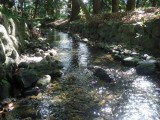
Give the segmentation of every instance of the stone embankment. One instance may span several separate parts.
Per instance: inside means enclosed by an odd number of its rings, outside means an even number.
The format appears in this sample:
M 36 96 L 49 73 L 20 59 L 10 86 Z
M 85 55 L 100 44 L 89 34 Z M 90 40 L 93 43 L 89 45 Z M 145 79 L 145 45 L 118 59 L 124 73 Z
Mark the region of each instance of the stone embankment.
M 55 59 L 55 55 L 57 54 L 55 50 L 51 48 L 50 44 L 45 41 L 45 39 L 39 38 L 40 36 L 39 35 L 37 39 L 37 35 L 34 31 L 37 29 L 33 28 L 34 30 L 29 30 L 28 26 L 27 25 L 23 20 L 19 20 L 19 21 L 13 18 L 6 18 L 6 16 L 2 14 L 0 16 L 0 72 L 0 100 L 5 100 L 7 98 L 24 96 L 32 94 L 36 94 L 39 92 L 49 84 L 51 80 L 62 75 L 62 72 L 59 70 L 63 67 L 62 63 Z M 5 101 L 0 102 L 0 111 L 3 110 L 3 105 L 1 103 Z M 36 36 L 34 37 L 35 33 Z
M 143 22 L 132 23 L 128 24 L 119 22 L 109 21 L 105 23 L 97 24 L 89 24 L 77 22 L 72 22 L 63 25 L 57 26 L 57 29 L 70 33 L 75 40 L 81 40 L 90 44 L 97 46 L 101 48 L 112 55 L 114 59 L 119 61 L 124 65 L 130 67 L 135 67 L 137 71 L 138 74 L 143 75 L 153 75 L 154 73 L 158 73 L 159 75 L 160 65 L 160 50 L 159 52 L 160 46 L 160 33 L 159 35 L 160 27 L 160 20 L 154 20 L 146 22 L 142 21 Z

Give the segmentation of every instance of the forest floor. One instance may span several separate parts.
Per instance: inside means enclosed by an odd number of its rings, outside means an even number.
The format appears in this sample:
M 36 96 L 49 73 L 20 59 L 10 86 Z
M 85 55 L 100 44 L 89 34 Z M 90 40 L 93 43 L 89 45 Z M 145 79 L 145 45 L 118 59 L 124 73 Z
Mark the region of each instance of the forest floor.
M 132 12 L 124 12 L 110 13 L 100 14 L 92 16 L 92 21 L 91 19 L 90 23 L 98 24 L 105 23 L 110 21 L 126 23 L 130 24 L 140 22 L 145 22 L 153 20 L 160 19 L 160 8 L 148 8 L 144 9 L 138 9 Z M 59 19 L 61 20 L 57 20 L 49 23 L 46 25 L 53 26 L 57 26 L 67 24 L 69 21 L 70 23 L 69 19 Z M 80 22 L 85 22 L 85 18 L 84 20 L 83 18 L 78 21 Z

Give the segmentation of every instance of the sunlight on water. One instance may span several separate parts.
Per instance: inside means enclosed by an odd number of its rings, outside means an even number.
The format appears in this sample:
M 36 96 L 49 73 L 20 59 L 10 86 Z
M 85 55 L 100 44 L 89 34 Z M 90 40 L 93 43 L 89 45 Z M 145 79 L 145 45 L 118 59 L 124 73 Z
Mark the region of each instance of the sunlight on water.
M 128 69 L 127 71 L 123 72 L 123 73 L 127 75 L 131 75 L 136 72 L 134 68 L 130 68 L 132 69 Z
M 125 96 L 126 100 L 123 98 L 124 99 L 119 108 L 118 113 L 116 118 L 119 120 L 155 120 L 159 120 L 160 115 L 159 117 L 160 108 L 157 104 L 159 100 L 159 98 L 156 94 L 155 87 L 156 89 L 156 86 L 148 77 L 140 76 L 139 77 L 135 79 L 131 86 L 132 88 L 132 89 L 126 92 L 124 98 Z
M 101 87 L 95 90 L 100 94 L 104 93 L 106 90 L 106 88 L 105 87 Z
M 71 69 L 78 67 L 86 67 L 88 64 L 88 59 L 89 55 L 88 46 L 86 44 L 72 40 L 70 36 L 67 34 L 59 32 L 57 33 L 56 31 L 55 39 L 56 43 L 58 46 L 59 51 L 57 52 L 60 54 L 59 58 L 62 62 L 64 66 L 64 71 L 68 71 L 66 70 Z M 59 40 L 61 41 L 58 41 Z
M 85 66 L 86 67 L 88 63 L 88 59 L 89 55 L 88 46 L 86 44 L 80 43 L 82 44 L 79 44 L 78 54 L 79 58 L 79 65 Z
M 147 80 L 147 77 L 141 76 L 143 77 L 138 77 L 133 83 L 133 87 L 137 88 L 135 89 L 145 90 L 150 90 L 151 91 L 155 86 L 155 84 L 154 84 L 150 81 Z M 148 91 L 148 92 L 149 92 L 150 91 Z

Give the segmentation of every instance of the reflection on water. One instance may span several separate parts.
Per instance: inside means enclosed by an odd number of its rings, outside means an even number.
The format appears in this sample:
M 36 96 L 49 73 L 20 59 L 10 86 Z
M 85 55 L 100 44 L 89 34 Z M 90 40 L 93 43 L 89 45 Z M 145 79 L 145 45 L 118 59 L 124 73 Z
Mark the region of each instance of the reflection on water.
M 64 71 L 71 70 L 78 67 L 87 67 L 88 62 L 88 58 L 89 54 L 88 47 L 85 43 L 74 41 L 76 40 L 72 40 L 72 38 L 67 34 L 63 34 L 65 33 L 55 31 L 54 33 L 56 34 L 54 38 L 54 42 L 52 43 L 55 48 L 58 49 L 58 53 L 60 54 L 59 57 L 59 59 L 63 62 L 64 66 Z
M 121 99 L 122 99 L 121 105 L 119 106 L 118 107 L 118 111 L 117 109 L 115 119 L 122 120 L 130 120 L 128 119 L 135 120 L 142 120 L 140 119 L 147 120 L 159 120 L 160 118 L 160 114 L 159 116 L 160 110 L 159 101 L 160 99 L 158 95 L 157 97 L 157 93 L 155 90 L 156 86 L 150 78 L 146 77 L 138 76 L 133 82 L 130 87 L 132 87 L 127 91 L 125 92 Z M 124 99 L 125 98 L 127 99 Z
M 50 40 L 55 40 L 51 42 L 53 48 L 57 49 L 58 57 L 62 62 L 64 66 L 63 72 L 64 70 L 65 75 L 61 78 L 60 83 L 56 83 L 52 89 L 47 91 L 38 105 L 36 115 L 41 116 L 42 119 L 51 119 L 50 116 L 52 114 L 54 120 L 160 120 L 160 107 L 159 86 L 154 82 L 154 78 L 138 76 L 133 68 L 126 68 L 122 66 L 116 62 L 112 59 L 108 61 L 108 56 L 111 57 L 110 55 L 107 55 L 101 51 L 94 48 L 88 47 L 85 43 L 72 40 L 72 38 L 67 34 L 59 32 L 53 30 Z M 113 78 L 114 82 L 109 84 L 96 78 L 92 75 L 92 71 L 88 70 L 87 65 L 98 65 L 106 70 Z

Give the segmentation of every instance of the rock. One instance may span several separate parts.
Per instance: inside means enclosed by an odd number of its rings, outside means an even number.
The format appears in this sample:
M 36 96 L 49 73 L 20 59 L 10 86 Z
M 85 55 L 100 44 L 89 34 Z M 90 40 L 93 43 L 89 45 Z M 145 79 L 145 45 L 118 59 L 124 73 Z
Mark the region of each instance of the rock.
M 51 60 L 53 61 L 49 61 L 51 62 L 51 66 L 56 68 L 61 69 L 63 68 L 63 63 L 62 62 L 55 60 Z
M 61 77 L 63 74 L 63 72 L 59 70 L 56 70 L 52 71 L 52 73 L 50 75 L 52 79 L 55 78 Z
M 30 87 L 38 81 L 38 77 L 37 72 L 31 69 L 21 69 L 23 68 L 19 69 L 19 71 L 14 75 L 17 82 L 18 83 L 14 83 L 17 84 L 22 88 L 29 88 Z
M 15 49 L 18 49 L 19 48 L 19 44 L 17 39 L 12 35 L 10 35 L 10 37 L 13 43 Z
M 111 82 L 112 80 L 112 79 L 106 72 L 106 71 L 101 68 L 95 68 L 93 75 L 97 77 L 101 80 L 105 81 L 106 82 Z
M 8 57 L 6 57 L 5 66 L 6 64 L 6 69 L 8 72 L 15 71 L 13 70 L 17 69 L 17 64 L 12 58 Z
M 19 56 L 18 52 L 15 50 L 13 50 L 10 56 L 12 59 L 17 60 L 18 60 Z
M 114 60 L 120 61 L 124 60 L 122 58 L 122 55 L 116 54 L 113 55 Z
M 0 80 L 0 100 L 2 100 L 10 97 L 10 83 L 8 81 L 4 80 Z
M 30 88 L 22 92 L 22 96 L 27 96 L 38 95 L 38 94 L 41 90 L 40 91 L 39 87 L 32 87 L 34 88 Z
M 20 64 L 19 62 L 18 68 L 28 68 L 29 67 L 29 63 L 25 62 L 21 62 Z
M 41 57 L 42 56 L 40 52 L 36 52 L 35 55 L 37 57 Z
M 158 20 L 154 22 L 152 28 L 152 33 L 153 37 L 158 37 L 159 39 L 160 35 L 159 33 L 160 29 L 160 20 L 159 22 Z
M 156 66 L 155 63 L 148 62 L 144 62 L 146 63 L 143 63 L 137 66 L 136 69 L 137 74 L 142 75 L 153 75 L 155 71 Z
M 138 63 L 139 59 L 134 57 L 127 57 L 122 60 L 122 64 L 128 67 L 135 67 Z
M 126 50 L 123 51 L 125 55 L 130 55 L 132 53 L 131 50 L 124 49 Z
M 51 76 L 49 75 L 45 75 L 37 81 L 36 85 L 41 88 L 42 86 L 42 88 L 46 86 L 50 83 L 51 79 Z
M 6 73 L 3 65 L 1 63 L 0 65 L 0 80 L 5 78 Z
M 12 102 L 12 99 L 8 98 L 4 98 L 6 99 L 3 99 L 1 103 L 2 105 L 3 106 L 4 106 Z
M 4 43 L 0 42 L 0 63 L 4 63 L 6 59 L 5 53 L 5 49 L 3 44 Z

